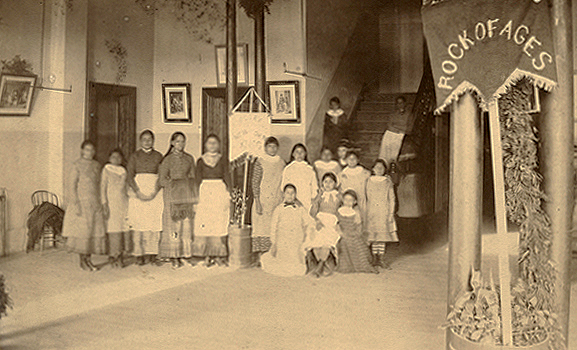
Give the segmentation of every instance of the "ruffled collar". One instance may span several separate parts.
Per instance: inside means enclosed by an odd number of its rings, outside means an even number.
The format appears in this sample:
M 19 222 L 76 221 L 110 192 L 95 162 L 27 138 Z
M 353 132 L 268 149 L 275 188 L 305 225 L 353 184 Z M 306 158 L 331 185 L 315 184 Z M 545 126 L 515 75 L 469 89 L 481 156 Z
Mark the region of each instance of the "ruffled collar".
M 383 182 L 388 180 L 389 178 L 389 176 L 387 175 L 381 176 L 375 175 L 373 175 L 370 177 L 371 181 L 378 182 Z
M 144 153 L 149 154 L 153 151 L 153 148 L 152 147 L 148 149 L 141 148 L 141 149 Z
M 118 175 L 123 175 L 126 173 L 126 169 L 123 166 L 110 164 L 106 164 L 104 168 L 106 169 L 106 170 Z
M 306 166 L 311 166 L 305 161 L 301 161 L 293 160 L 289 165 Z
M 335 188 L 334 190 L 328 191 L 323 192 L 322 196 L 320 197 L 324 200 L 322 201 L 331 201 L 338 200 L 339 193 Z
M 342 206 L 344 207 L 340 207 L 338 210 L 339 213 L 344 216 L 352 216 L 356 214 L 356 212 L 354 208 L 348 207 Z
M 337 118 L 343 115 L 344 113 L 344 111 L 340 108 L 336 110 L 330 109 L 327 112 L 328 115 L 332 117 Z
M 207 152 L 202 155 L 202 158 L 205 164 L 211 167 L 214 167 L 218 163 L 222 156 L 222 154 L 217 152 L 211 153 Z

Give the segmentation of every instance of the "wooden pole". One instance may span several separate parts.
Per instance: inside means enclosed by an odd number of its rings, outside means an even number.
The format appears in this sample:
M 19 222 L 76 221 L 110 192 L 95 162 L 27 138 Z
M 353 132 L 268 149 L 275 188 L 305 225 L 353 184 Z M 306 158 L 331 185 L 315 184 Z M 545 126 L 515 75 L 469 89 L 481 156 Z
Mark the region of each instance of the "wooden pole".
M 453 103 L 450 118 L 450 176 L 449 221 L 449 270 L 448 293 L 448 307 L 454 304 L 457 295 L 468 288 L 471 269 L 479 270 L 481 262 L 481 228 L 483 151 L 482 121 L 476 101 L 471 93 L 465 93 L 459 100 Z M 449 344 L 446 349 L 450 349 Z
M 499 276 L 501 299 L 501 313 L 502 325 L 503 345 L 507 346 L 512 345 L 512 326 L 511 303 L 511 273 L 509 267 L 509 252 L 506 211 L 505 190 L 502 147 L 498 105 L 498 100 L 493 100 L 489 106 L 489 127 L 491 143 L 493 173 L 494 183 L 496 224 L 499 246 L 498 258 L 499 264 Z
M 266 62 L 265 39 L 265 12 L 263 7 L 255 16 L 254 20 L 255 22 L 255 86 L 257 94 L 264 100 L 266 92 Z M 258 112 L 262 112 L 263 106 L 259 104 Z
M 555 282 L 555 305 L 559 323 L 566 340 L 568 335 L 570 299 L 571 225 L 573 202 L 573 133 L 574 129 L 573 118 L 573 67 L 571 9 L 571 0 L 551 0 L 551 23 L 554 44 L 558 86 L 548 94 L 543 94 L 542 112 L 540 118 L 541 150 L 541 163 L 543 171 L 543 187 L 548 199 L 545 203 L 545 210 L 551 220 L 552 243 L 551 248 L 551 257 L 556 267 Z
M 236 28 L 236 0 L 227 0 L 226 34 L 226 58 L 227 63 L 226 84 L 226 99 L 227 115 L 230 114 L 236 102 L 237 84 L 237 51 Z

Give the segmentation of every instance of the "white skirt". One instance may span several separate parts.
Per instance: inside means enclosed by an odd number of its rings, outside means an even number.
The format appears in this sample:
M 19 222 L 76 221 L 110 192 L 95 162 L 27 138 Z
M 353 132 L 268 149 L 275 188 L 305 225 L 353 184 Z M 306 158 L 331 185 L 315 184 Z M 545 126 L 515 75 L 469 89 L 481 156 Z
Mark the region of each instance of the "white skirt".
M 155 198 L 149 201 L 144 201 L 139 199 L 134 191 L 129 188 L 128 222 L 129 229 L 136 231 L 162 231 L 162 218 L 164 207 L 164 203 L 162 189 L 156 194 Z M 142 173 L 135 176 L 135 181 L 143 195 L 151 195 L 156 189 L 158 178 L 158 174 L 146 174 Z
M 194 237 L 205 237 L 212 236 L 219 237 L 227 235 L 229 221 L 230 207 L 230 195 L 226 188 L 225 183 L 219 179 L 217 180 L 203 180 L 199 189 L 199 202 L 196 208 Z

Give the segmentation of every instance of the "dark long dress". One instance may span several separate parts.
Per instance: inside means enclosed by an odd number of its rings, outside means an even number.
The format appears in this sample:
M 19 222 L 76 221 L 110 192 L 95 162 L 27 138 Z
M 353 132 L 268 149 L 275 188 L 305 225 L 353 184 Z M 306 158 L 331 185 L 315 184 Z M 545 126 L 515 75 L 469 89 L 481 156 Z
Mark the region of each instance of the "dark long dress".
M 195 176 L 195 168 L 194 159 L 190 154 L 183 152 L 178 152 L 173 152 L 166 156 L 160 165 L 159 170 L 159 181 L 164 190 L 163 230 L 161 234 L 159 254 L 161 257 L 172 258 L 186 258 L 192 255 L 193 204 L 196 199 L 196 193 L 194 184 Z
M 356 272 L 373 273 L 378 273 L 375 267 L 370 264 L 371 254 L 368 245 L 362 236 L 361 225 L 361 215 L 359 211 L 355 209 L 354 212 L 346 212 L 348 208 L 342 207 L 337 211 L 337 216 L 341 233 L 341 238 L 337 245 L 339 257 L 338 264 L 338 272 L 343 273 L 352 273 Z
M 202 157 L 198 159 L 196 169 L 196 178 L 199 185 L 199 201 L 196 212 L 194 237 L 193 246 L 193 255 L 203 257 L 224 257 L 228 256 L 227 240 L 230 209 L 230 197 L 229 193 L 230 185 L 230 177 L 228 169 L 228 161 L 221 157 L 213 167 L 209 166 Z
M 347 138 L 348 134 L 349 121 L 346 113 L 342 112 L 338 117 L 336 125 L 332 120 L 331 114 L 330 116 L 328 112 L 325 116 L 323 132 L 323 146 L 327 147 L 336 154 L 336 150 L 338 146 L 338 144 L 343 138 Z

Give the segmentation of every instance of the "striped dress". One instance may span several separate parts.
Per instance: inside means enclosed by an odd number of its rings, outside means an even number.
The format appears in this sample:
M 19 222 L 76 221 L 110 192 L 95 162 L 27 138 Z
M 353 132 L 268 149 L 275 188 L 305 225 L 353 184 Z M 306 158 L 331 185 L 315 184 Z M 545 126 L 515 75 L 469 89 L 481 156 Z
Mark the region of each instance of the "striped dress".
M 341 233 L 341 237 L 337 245 L 339 257 L 338 264 L 338 272 L 343 273 L 353 273 L 357 272 L 366 273 L 379 273 L 371 263 L 371 254 L 368 246 L 362 235 L 361 228 L 362 224 L 361 219 L 361 215 L 358 209 L 342 207 L 337 212 L 337 216 Z

